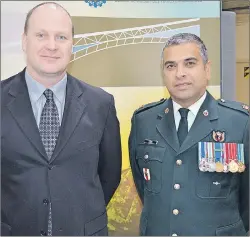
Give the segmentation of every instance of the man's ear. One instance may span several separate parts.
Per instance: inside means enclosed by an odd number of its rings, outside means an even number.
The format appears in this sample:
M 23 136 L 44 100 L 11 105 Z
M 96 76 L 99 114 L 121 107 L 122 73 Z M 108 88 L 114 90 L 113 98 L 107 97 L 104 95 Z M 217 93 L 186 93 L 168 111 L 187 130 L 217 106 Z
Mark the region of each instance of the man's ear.
M 24 32 L 22 35 L 22 49 L 26 54 L 27 37 L 27 36 Z
M 211 76 L 211 61 L 210 60 L 206 63 L 205 68 L 206 76 L 207 80 L 210 80 Z

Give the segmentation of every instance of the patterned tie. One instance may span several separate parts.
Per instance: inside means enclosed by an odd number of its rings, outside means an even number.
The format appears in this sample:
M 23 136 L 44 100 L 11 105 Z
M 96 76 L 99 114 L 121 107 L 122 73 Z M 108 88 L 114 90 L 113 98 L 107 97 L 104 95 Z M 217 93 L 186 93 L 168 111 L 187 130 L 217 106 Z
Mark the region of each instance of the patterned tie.
M 46 89 L 44 93 L 44 94 L 46 98 L 46 102 L 42 111 L 39 127 L 40 134 L 44 147 L 49 159 L 50 159 L 53 153 L 59 133 L 60 126 L 59 117 L 58 111 L 55 103 L 53 97 L 53 93 L 50 89 Z
M 181 145 L 185 139 L 188 133 L 188 123 L 187 118 L 189 110 L 189 109 L 184 108 L 180 108 L 179 110 L 180 116 L 181 114 L 181 119 L 179 125 L 177 134 L 178 136 L 180 146 Z
M 58 111 L 55 103 L 53 97 L 53 93 L 50 89 L 46 89 L 44 93 L 44 94 L 46 98 L 46 102 L 42 111 L 39 127 L 40 135 L 46 152 L 48 157 L 48 159 L 50 159 L 53 153 L 57 140 L 59 133 L 60 126 L 59 117 Z M 51 236 L 52 234 L 52 214 L 51 203 L 49 203 L 48 227 L 48 235 Z

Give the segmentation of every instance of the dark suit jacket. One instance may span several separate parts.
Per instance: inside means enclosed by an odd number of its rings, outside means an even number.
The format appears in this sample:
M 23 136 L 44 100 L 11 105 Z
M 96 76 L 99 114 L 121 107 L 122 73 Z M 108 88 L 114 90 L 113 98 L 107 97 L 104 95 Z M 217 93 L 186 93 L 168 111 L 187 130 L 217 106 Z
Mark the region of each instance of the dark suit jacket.
M 179 147 L 173 112 L 173 107 L 171 99 L 147 105 L 135 112 L 132 121 L 132 128 L 129 143 L 131 165 L 136 186 L 140 197 L 143 203 L 143 208 L 141 217 L 140 230 L 140 235 L 181 235 L 188 236 L 245 235 L 249 228 L 249 115 L 247 110 L 243 108 L 241 104 L 236 102 L 215 100 L 208 92 L 206 99 L 202 105 L 184 143 Z M 225 143 L 243 143 L 245 148 L 245 156 L 246 170 L 242 173 L 235 173 L 201 172 L 198 167 L 198 145 L 199 141 L 214 142 L 212 134 L 213 131 L 225 131 Z M 149 169 L 151 178 L 147 182 L 143 176 L 143 168 Z M 158 144 L 150 144 L 144 143 L 144 139 L 156 140 Z M 203 114 L 204 110 L 208 110 L 208 117 Z M 174 184 L 179 184 L 180 188 L 176 190 Z M 180 213 L 172 213 L 175 208 Z
M 107 235 L 107 222 L 106 207 L 119 184 L 121 175 L 121 150 L 119 122 L 116 116 L 113 96 L 99 88 L 91 86 L 75 78 L 68 74 L 66 93 L 65 107 L 59 137 L 52 158 L 48 161 L 33 113 L 24 76 L 24 70 L 20 73 L 1 82 L 2 99 L 1 104 L 1 150 L 2 154 L 1 161 L 1 225 L 2 235 L 46 235 L 48 223 L 48 203 L 52 202 L 53 235 Z

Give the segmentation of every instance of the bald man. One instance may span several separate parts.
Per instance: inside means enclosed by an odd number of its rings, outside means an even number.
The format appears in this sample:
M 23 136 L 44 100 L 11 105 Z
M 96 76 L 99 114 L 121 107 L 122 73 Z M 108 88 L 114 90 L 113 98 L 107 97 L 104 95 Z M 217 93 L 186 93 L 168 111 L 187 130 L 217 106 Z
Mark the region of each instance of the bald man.
M 1 235 L 29 236 L 46 235 L 74 236 L 93 235 L 108 235 L 106 207 L 113 195 L 119 184 L 121 175 L 121 150 L 119 120 L 117 119 L 113 96 L 99 88 L 91 86 L 75 78 L 66 72 L 66 68 L 70 61 L 73 43 L 74 28 L 69 13 L 62 7 L 56 3 L 41 3 L 29 11 L 26 19 L 22 41 L 22 47 L 26 57 L 27 66 L 19 73 L 1 82 L 2 101 L 1 106 L 1 156 Z

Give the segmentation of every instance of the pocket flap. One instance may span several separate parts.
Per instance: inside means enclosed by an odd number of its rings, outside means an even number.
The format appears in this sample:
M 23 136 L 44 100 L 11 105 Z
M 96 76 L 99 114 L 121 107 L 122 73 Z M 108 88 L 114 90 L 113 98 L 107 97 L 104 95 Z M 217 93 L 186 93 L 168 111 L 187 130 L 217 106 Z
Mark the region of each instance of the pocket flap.
M 139 145 L 137 148 L 137 152 L 136 159 L 141 159 L 145 162 L 152 161 L 158 161 L 162 163 L 163 162 L 163 158 L 165 151 L 165 147 L 163 147 L 155 145 Z
M 92 235 L 97 232 L 101 230 L 107 226 L 107 217 L 106 210 L 103 214 L 90 221 L 86 223 L 85 224 L 85 235 Z
M 244 226 L 244 225 L 241 219 L 240 220 L 233 224 L 228 225 L 226 226 L 220 227 L 216 229 L 216 235 L 219 236 L 246 236 L 246 232 Z

